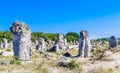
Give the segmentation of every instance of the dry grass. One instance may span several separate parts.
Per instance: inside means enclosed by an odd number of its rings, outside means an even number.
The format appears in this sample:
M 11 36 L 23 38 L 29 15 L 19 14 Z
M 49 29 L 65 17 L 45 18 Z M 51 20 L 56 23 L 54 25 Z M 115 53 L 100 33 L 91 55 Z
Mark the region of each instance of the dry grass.
M 57 66 L 57 63 L 59 59 L 63 56 L 62 53 L 68 52 L 74 56 L 77 55 L 78 51 L 78 49 L 67 50 L 65 51 L 66 50 L 61 50 L 61 53 L 49 52 L 44 53 L 46 54 L 41 54 L 37 51 L 36 50 L 32 56 L 32 61 L 29 63 L 22 64 L 18 61 L 15 60 L 14 57 L 6 57 L 0 56 L 0 63 L 2 62 L 6 62 L 9 64 L 7 65 L 0 65 L 0 73 L 119 73 L 120 71 L 120 50 L 119 52 L 120 47 L 119 45 L 116 52 L 107 57 L 102 58 L 107 60 L 97 60 L 93 61 L 93 59 L 91 62 L 90 58 L 68 58 L 71 62 L 70 66 L 68 67 L 63 67 Z M 105 45 L 103 48 L 97 47 L 97 50 L 103 50 L 107 48 Z M 12 50 L 8 49 L 5 51 L 11 50 L 8 52 L 12 52 Z M 96 55 L 93 52 L 91 53 L 94 55 Z M 97 51 L 97 54 L 101 53 Z

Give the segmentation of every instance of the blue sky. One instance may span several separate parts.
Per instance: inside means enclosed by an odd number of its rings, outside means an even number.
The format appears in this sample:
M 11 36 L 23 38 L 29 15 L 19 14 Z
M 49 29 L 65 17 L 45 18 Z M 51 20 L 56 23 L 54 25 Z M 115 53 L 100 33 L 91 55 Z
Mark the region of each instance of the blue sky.
M 120 0 L 1 0 L 0 3 L 0 30 L 9 30 L 9 28 L 13 22 L 17 20 L 22 21 L 23 21 L 30 27 L 33 32 L 37 32 L 56 33 L 62 33 L 66 34 L 66 33 L 71 31 L 79 33 L 82 30 L 88 30 L 89 33 L 91 38 L 97 38 L 106 37 L 110 37 L 111 35 L 115 35 L 116 37 L 120 37 Z

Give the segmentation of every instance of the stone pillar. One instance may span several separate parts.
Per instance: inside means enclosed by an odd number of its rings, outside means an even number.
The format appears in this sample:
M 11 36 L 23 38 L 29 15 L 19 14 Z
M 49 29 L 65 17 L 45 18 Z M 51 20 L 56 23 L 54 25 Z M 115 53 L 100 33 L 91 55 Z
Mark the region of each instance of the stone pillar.
M 59 48 L 62 49 L 64 49 L 64 35 L 62 34 L 58 34 L 58 38 L 57 43 L 59 44 Z
M 8 43 L 7 39 L 3 38 L 3 46 L 4 48 L 8 48 Z
M 91 49 L 90 39 L 87 31 L 86 30 L 82 30 L 80 33 L 79 42 L 79 47 L 78 56 L 83 57 L 91 56 L 90 55 L 90 47 Z
M 76 41 L 76 45 L 79 45 L 79 43 L 80 42 Z
M 51 46 L 53 45 L 51 40 L 48 40 L 48 45 Z
M 64 42 L 64 48 L 65 46 L 64 50 L 68 49 L 67 48 L 68 43 L 67 45 L 67 39 L 65 37 Z
M 59 52 L 59 43 L 57 41 L 53 47 L 55 50 L 55 52 Z
M 2 50 L 3 46 L 3 42 L 0 42 L 0 47 Z
M 118 43 L 118 40 L 114 37 L 116 36 L 111 36 L 109 40 L 109 46 L 110 48 L 114 48 L 117 47 Z
M 10 28 L 10 29 L 12 36 L 13 47 L 14 53 L 14 57 L 15 55 L 17 59 L 24 61 L 30 61 L 31 57 L 30 55 L 31 53 L 31 32 L 29 28 L 28 28 L 24 22 L 14 22 Z
M 36 50 L 38 50 L 43 53 L 44 53 L 45 49 L 45 42 L 43 38 L 41 36 L 38 40 L 38 42 Z

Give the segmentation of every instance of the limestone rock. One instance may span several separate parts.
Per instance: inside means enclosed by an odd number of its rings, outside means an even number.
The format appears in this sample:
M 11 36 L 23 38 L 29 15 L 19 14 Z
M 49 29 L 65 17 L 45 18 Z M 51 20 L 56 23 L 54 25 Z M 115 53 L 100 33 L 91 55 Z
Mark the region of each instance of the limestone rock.
M 8 48 L 8 43 L 7 39 L 3 38 L 3 46 L 4 48 Z
M 38 43 L 36 47 L 36 50 L 38 50 L 42 53 L 44 53 L 45 49 L 45 42 L 43 38 L 41 36 L 38 40 Z
M 86 30 L 82 30 L 80 33 L 79 42 L 79 49 L 78 56 L 83 57 L 85 57 L 90 56 L 90 52 L 91 48 L 90 39 L 87 31 Z
M 58 38 L 57 43 L 58 41 L 59 47 L 60 49 L 64 49 L 64 35 L 62 34 L 58 34 Z
M 31 32 L 29 28 L 27 27 L 25 23 L 21 22 L 14 22 L 10 28 L 10 29 L 12 36 L 13 48 L 14 52 L 14 56 L 16 56 L 16 58 L 20 59 L 18 60 L 29 61 L 31 59 L 31 55 L 30 57 L 31 51 L 30 52 L 31 46 Z
M 2 50 L 3 46 L 3 42 L 0 42 L 0 47 Z
M 0 54 L 2 56 L 13 56 L 13 53 L 12 52 L 2 51 Z
M 59 44 L 56 42 L 54 46 L 53 46 L 49 49 L 46 51 L 53 52 L 59 52 Z

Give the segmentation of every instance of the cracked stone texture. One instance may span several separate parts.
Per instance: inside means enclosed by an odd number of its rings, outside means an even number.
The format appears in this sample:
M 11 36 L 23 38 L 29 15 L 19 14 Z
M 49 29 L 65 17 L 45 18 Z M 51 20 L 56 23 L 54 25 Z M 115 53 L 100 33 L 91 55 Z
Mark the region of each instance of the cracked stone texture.
M 5 38 L 3 38 L 3 46 L 4 48 L 8 48 L 8 40 Z
M 43 38 L 41 36 L 38 40 L 38 44 L 37 45 L 36 50 L 38 50 L 43 53 L 44 53 L 45 49 L 45 42 Z
M 31 55 L 30 57 L 31 51 L 31 32 L 29 28 L 28 28 L 24 22 L 14 22 L 10 28 L 10 29 L 12 36 L 13 48 L 14 52 L 14 56 L 16 56 L 16 58 L 20 59 L 18 60 L 29 61 L 31 59 Z
M 90 40 L 88 33 L 86 30 L 82 30 L 80 33 L 79 42 L 79 47 L 78 56 L 82 57 L 86 57 L 90 56 L 90 51 L 91 47 Z
M 3 42 L 0 42 L 0 47 L 2 50 L 3 46 Z
M 66 41 L 63 34 L 58 34 L 58 38 L 57 43 L 59 45 L 59 49 L 64 49 L 65 50 L 66 49 L 66 45 L 67 39 Z

